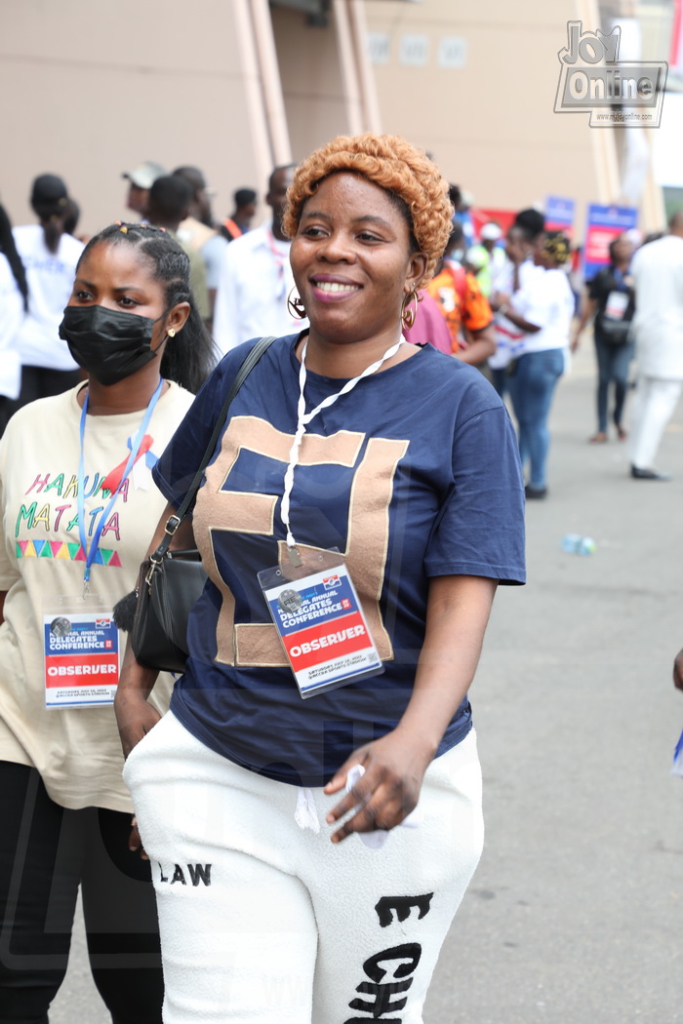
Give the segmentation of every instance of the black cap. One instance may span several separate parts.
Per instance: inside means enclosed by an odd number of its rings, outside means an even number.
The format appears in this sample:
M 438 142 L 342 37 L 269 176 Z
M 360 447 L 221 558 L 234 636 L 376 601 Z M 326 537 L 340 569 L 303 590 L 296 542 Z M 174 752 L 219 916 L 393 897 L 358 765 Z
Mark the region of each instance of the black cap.
M 256 202 L 257 196 L 256 192 L 252 189 L 248 188 L 240 188 L 234 194 L 234 201 L 236 206 L 242 207 L 250 204 Z
M 31 203 L 34 205 L 55 205 L 66 206 L 68 195 L 66 186 L 63 180 L 58 176 L 51 174 L 44 174 L 37 177 L 33 183 L 31 197 Z

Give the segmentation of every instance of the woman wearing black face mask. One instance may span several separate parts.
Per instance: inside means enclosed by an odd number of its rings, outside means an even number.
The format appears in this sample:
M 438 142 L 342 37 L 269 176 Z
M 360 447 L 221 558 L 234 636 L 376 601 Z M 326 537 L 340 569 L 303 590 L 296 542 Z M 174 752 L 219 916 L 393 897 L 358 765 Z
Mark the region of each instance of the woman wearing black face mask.
M 113 225 L 92 240 L 81 257 L 60 334 L 90 379 L 67 393 L 30 404 L 15 414 L 0 444 L 0 608 L 4 615 L 0 633 L 0 906 L 7 953 L 0 960 L 0 1018 L 9 1021 L 42 1021 L 65 973 L 77 890 L 81 882 L 93 977 L 116 1024 L 160 1023 L 163 990 L 154 899 L 147 862 L 141 859 L 136 831 L 131 834 L 130 800 L 121 780 L 122 759 L 111 702 L 117 672 L 117 632 L 110 620 L 114 604 L 130 590 L 164 500 L 152 483 L 151 471 L 211 366 L 213 348 L 193 304 L 187 256 L 163 231 L 136 225 Z M 163 709 L 170 693 L 169 679 L 160 700 Z

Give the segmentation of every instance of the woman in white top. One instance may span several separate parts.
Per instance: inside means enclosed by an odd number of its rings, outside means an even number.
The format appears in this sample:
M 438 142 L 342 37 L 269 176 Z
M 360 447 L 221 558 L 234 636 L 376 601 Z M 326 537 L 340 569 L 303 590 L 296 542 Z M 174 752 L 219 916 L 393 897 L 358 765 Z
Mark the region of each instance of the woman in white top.
M 534 264 L 543 272 L 528 275 L 523 287 L 498 309 L 513 324 L 524 332 L 521 352 L 512 363 L 511 395 L 518 426 L 520 453 L 524 465 L 530 464 L 529 481 L 525 489 L 527 499 L 542 499 L 547 495 L 546 466 L 550 443 L 548 419 L 556 385 L 564 370 L 574 303 L 566 273 L 561 268 L 568 258 L 569 246 L 566 237 L 559 232 L 546 232 L 537 237 L 533 247 Z
M 4 431 L 10 416 L 15 410 L 21 383 L 21 363 L 18 348 L 18 334 L 28 303 L 28 291 L 24 269 L 15 247 L 9 218 L 4 208 L 0 204 L 0 437 Z
M 96 985 L 116 1024 L 160 1024 L 163 990 L 157 921 L 148 863 L 139 857 L 137 834 L 131 835 L 131 800 L 120 776 L 123 764 L 111 702 L 110 681 L 117 681 L 117 632 L 112 623 L 112 607 L 133 587 L 152 527 L 166 502 L 152 483 L 151 470 L 191 404 L 212 363 L 212 348 L 190 290 L 188 257 L 166 232 L 148 226 L 117 224 L 96 235 L 83 254 L 60 327 L 61 335 L 89 379 L 67 392 L 26 406 L 14 415 L 0 444 L 0 919 L 4 951 L 0 959 L 0 1021 L 43 1023 L 66 970 L 76 898 L 80 885 L 91 967 Z M 168 703 L 171 680 L 167 677 L 160 696 L 162 711 Z
M 65 342 L 59 337 L 58 328 L 72 289 L 77 263 L 83 250 L 83 244 L 64 231 L 64 222 L 69 210 L 69 197 L 63 180 L 56 175 L 45 174 L 36 178 L 32 185 L 31 205 L 39 220 L 39 224 L 16 227 L 13 232 L 16 246 L 26 272 L 29 294 L 28 312 L 19 332 L 18 343 L 22 364 L 22 380 L 19 406 L 36 399 L 58 394 L 77 384 L 81 378 L 77 363 L 73 359 Z

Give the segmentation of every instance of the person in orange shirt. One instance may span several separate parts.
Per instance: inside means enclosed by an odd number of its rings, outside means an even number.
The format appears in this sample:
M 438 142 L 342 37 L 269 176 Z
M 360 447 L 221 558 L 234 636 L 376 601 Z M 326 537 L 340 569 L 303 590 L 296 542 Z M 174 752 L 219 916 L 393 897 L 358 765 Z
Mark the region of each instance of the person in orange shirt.
M 484 363 L 497 349 L 491 308 L 474 275 L 463 268 L 458 259 L 463 247 L 463 233 L 461 225 L 454 224 L 439 272 L 427 285 L 426 292 L 437 301 L 450 330 L 452 354 L 464 362 L 476 365 Z
M 257 194 L 252 188 L 240 188 L 233 194 L 235 209 L 231 216 L 226 218 L 220 228 L 220 233 L 230 242 L 249 231 L 257 208 Z

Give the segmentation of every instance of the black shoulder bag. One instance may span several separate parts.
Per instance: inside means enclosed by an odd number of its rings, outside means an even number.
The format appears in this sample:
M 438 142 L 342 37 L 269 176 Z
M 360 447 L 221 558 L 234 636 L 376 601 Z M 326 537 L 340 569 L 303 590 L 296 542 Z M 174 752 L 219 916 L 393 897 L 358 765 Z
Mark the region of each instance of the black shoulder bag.
M 137 599 L 131 633 L 131 643 L 137 660 L 146 667 L 179 673 L 183 673 L 188 656 L 187 629 L 189 614 L 202 593 L 207 577 L 198 550 L 180 551 L 169 551 L 173 537 L 192 505 L 228 414 L 229 407 L 249 374 L 264 353 L 276 339 L 272 337 L 264 337 L 251 350 L 238 370 L 220 413 L 199 467 L 180 507 L 167 521 L 163 540 L 158 547 L 141 566 L 136 591 Z

